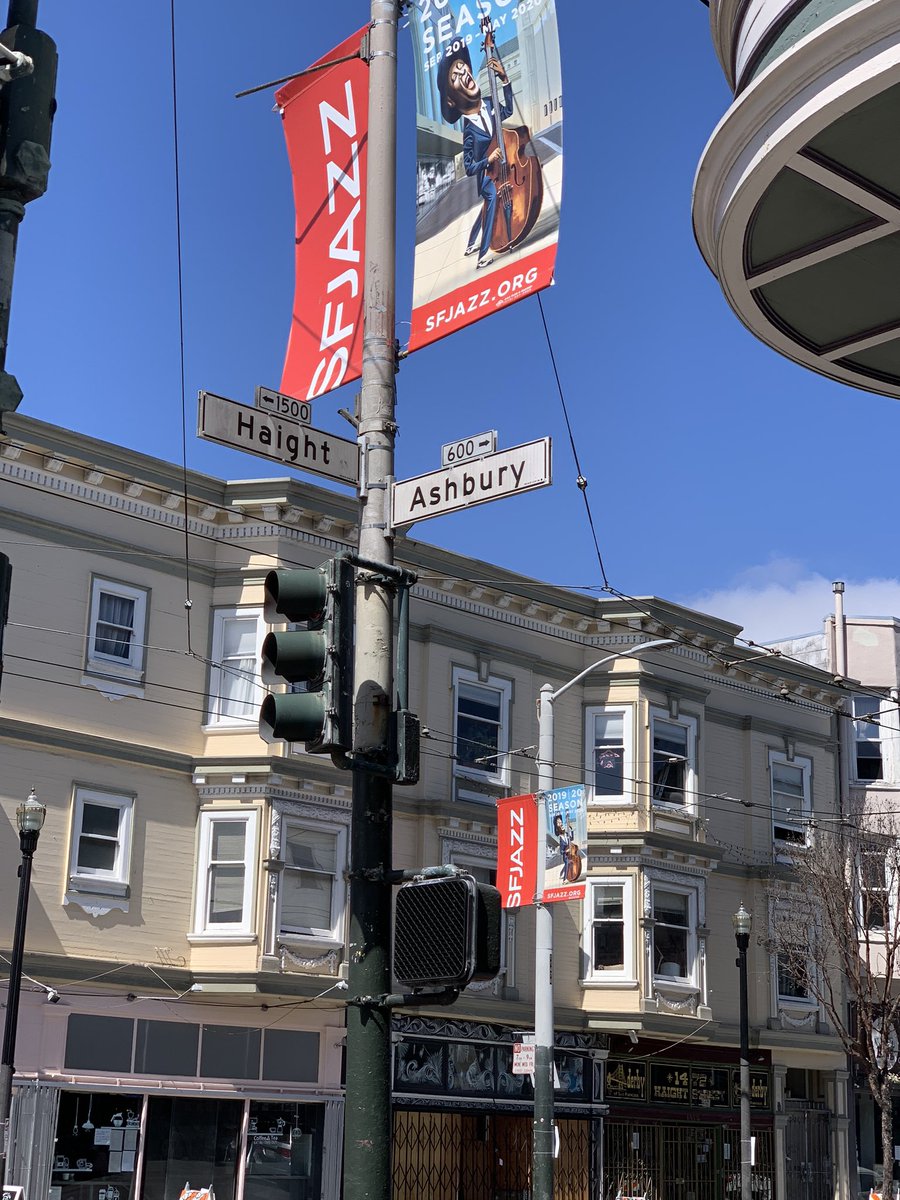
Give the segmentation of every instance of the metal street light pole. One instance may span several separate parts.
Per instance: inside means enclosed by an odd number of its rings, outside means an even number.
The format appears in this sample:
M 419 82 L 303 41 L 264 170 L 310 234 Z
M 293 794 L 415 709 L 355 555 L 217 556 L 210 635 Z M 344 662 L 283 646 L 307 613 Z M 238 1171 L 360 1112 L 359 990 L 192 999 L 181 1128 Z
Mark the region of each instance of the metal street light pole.
M 751 1200 L 751 1151 L 750 1106 L 749 1037 L 747 966 L 747 953 L 752 922 L 752 917 L 741 902 L 738 912 L 732 916 L 738 953 L 737 965 L 739 973 L 740 1053 L 740 1200 Z
M 6 1167 L 10 1150 L 9 1125 L 20 992 L 23 972 L 24 946 L 32 862 L 39 836 L 46 814 L 46 808 L 40 804 L 33 789 L 27 800 L 17 808 L 16 815 L 22 860 L 19 869 L 19 886 L 10 967 L 9 983 L 0 1069 L 0 1189 L 6 1182 Z
M 363 764 L 353 770 L 350 846 L 350 917 L 343 1195 L 346 1200 L 389 1200 L 391 1193 L 391 1011 L 382 1001 L 391 990 L 392 857 L 392 780 Z M 364 485 L 359 491 L 359 558 L 392 567 L 394 538 L 390 526 L 390 481 L 394 474 L 396 388 L 395 303 L 396 115 L 399 0 L 370 0 L 367 196 L 365 255 L 363 359 L 357 426 Z M 354 674 L 354 754 L 378 764 L 390 762 L 390 715 L 393 699 L 394 609 L 391 580 L 371 574 L 357 593 Z
M 545 803 L 539 795 L 538 812 L 538 850 L 537 893 L 535 899 L 535 1056 L 532 1185 L 532 1200 L 553 1200 L 555 1144 L 554 1105 L 554 1019 L 552 965 L 553 941 L 553 905 L 542 903 L 545 877 L 547 828 Z M 610 662 L 674 644 L 674 639 L 657 639 L 608 655 L 592 664 L 555 691 L 550 684 L 544 684 L 539 695 L 538 789 L 540 794 L 552 790 L 554 785 L 554 702 L 587 675 Z

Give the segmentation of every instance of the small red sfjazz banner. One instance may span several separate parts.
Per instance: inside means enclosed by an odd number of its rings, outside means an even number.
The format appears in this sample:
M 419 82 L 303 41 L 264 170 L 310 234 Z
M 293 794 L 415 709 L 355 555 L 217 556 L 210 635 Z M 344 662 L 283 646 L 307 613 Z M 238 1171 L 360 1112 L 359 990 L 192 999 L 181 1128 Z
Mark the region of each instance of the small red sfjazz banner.
M 497 800 L 498 831 L 497 887 L 500 891 L 503 908 L 514 908 L 533 904 L 537 884 L 538 812 L 535 795 L 530 794 Z
M 280 391 L 301 400 L 310 400 L 360 376 L 362 356 L 368 102 L 368 66 L 359 55 L 364 27 L 312 65 L 350 59 L 293 80 L 275 94 L 281 112 L 293 182 L 296 218 L 295 288 L 291 326 Z

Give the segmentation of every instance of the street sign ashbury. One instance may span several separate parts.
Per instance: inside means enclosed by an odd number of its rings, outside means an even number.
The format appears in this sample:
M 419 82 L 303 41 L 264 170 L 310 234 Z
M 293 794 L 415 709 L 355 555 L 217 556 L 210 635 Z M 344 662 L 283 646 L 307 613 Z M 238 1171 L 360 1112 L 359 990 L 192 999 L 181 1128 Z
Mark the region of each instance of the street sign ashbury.
M 459 439 L 441 446 L 441 467 L 446 467 L 494 453 L 497 449 L 497 433 L 494 429 L 471 437 Z
M 354 486 L 358 484 L 358 447 L 356 443 L 282 417 L 205 392 L 199 392 L 198 435 L 205 439 Z
M 394 483 L 392 491 L 392 524 L 397 527 L 490 501 L 547 486 L 551 483 L 551 439 L 547 437 L 535 441 L 482 457 L 478 459 Z

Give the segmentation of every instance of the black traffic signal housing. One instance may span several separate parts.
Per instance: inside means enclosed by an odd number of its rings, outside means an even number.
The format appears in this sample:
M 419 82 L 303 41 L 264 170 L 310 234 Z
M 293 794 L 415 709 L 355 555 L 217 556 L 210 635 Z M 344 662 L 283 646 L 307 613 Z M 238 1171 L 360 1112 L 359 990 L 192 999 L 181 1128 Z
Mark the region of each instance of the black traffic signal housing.
M 401 985 L 410 987 L 437 986 L 461 988 L 474 981 L 493 979 L 499 973 L 501 940 L 501 895 L 495 887 L 477 882 L 468 874 L 455 875 L 406 882 L 398 889 L 396 899 L 393 962 L 394 976 Z
M 265 741 L 304 742 L 308 753 L 348 752 L 352 748 L 355 569 L 345 558 L 328 560 L 318 568 L 270 571 L 265 580 L 264 618 L 271 623 L 283 620 L 305 628 L 268 633 L 262 646 L 262 678 L 264 683 L 306 684 L 306 689 L 266 695 L 260 710 L 259 731 Z

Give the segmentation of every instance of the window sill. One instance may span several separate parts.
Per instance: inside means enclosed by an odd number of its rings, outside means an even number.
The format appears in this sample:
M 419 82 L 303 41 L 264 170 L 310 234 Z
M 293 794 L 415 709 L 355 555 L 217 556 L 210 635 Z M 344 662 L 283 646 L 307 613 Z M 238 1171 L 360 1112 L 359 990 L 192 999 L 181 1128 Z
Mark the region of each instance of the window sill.
M 579 981 L 581 987 L 586 990 L 623 989 L 635 989 L 640 985 L 637 979 L 622 977 L 593 978 L 583 979 Z
M 287 932 L 279 932 L 277 936 L 277 943 L 292 948 L 298 948 L 314 950 L 324 950 L 328 949 L 343 950 L 344 942 L 329 934 L 318 935 L 314 934 L 302 934 Z
M 258 725 L 252 720 L 208 723 L 201 726 L 201 732 L 206 735 L 231 734 L 238 732 L 246 732 L 258 734 Z
M 130 894 L 130 886 L 125 880 L 119 880 L 105 879 L 101 877 L 74 874 L 69 877 L 68 888 L 70 892 L 82 893 L 94 896 L 110 896 L 124 898 L 128 898 Z
M 654 975 L 653 980 L 654 989 L 664 995 L 670 993 L 683 996 L 699 994 L 699 986 L 689 978 L 673 978 Z
M 588 807 L 603 810 L 628 809 L 634 809 L 637 804 L 636 800 L 623 797 L 613 797 L 604 799 L 592 798 L 588 800 Z
M 134 683 L 143 683 L 143 665 L 138 666 L 124 663 L 119 660 L 93 659 L 88 659 L 83 669 L 87 675 L 126 681 Z
M 486 773 L 480 773 L 476 771 L 469 771 L 461 769 L 457 769 L 454 773 L 454 777 L 462 785 L 466 781 L 494 788 L 504 788 L 508 786 L 504 781 L 502 777 Z
M 231 933 L 217 931 L 213 933 L 207 932 L 198 932 L 186 934 L 187 941 L 192 945 L 255 945 L 258 939 L 256 934 L 243 931 Z

